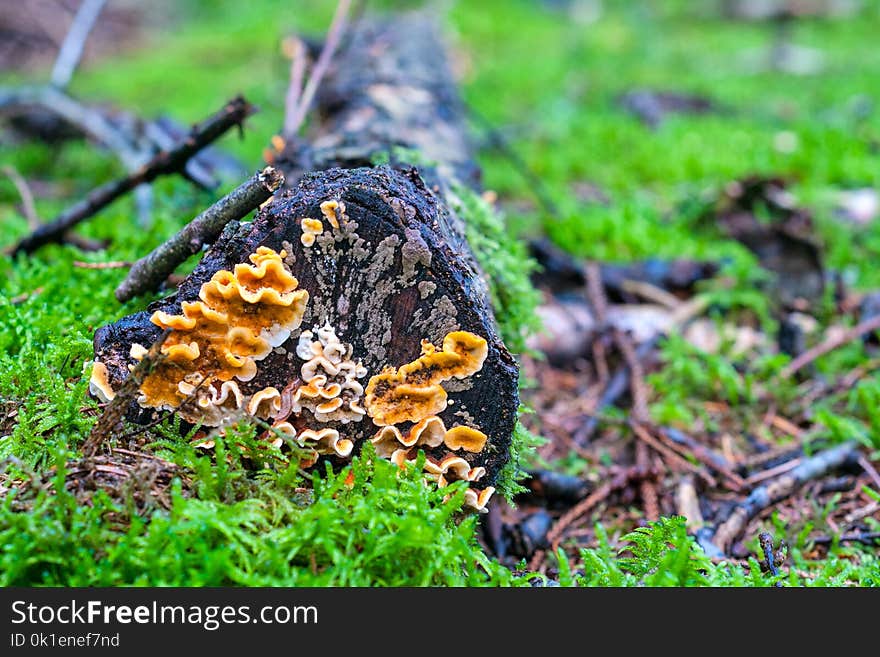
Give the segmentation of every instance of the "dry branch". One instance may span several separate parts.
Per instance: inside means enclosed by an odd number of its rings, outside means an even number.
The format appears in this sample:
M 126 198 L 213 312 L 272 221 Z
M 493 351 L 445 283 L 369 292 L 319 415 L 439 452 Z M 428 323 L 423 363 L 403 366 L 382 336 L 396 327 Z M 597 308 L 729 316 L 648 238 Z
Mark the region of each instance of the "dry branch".
M 2 168 L 3 173 L 10 179 L 21 197 L 23 213 L 27 221 L 29 228 L 33 229 L 39 226 L 39 218 L 36 211 L 33 195 L 27 183 L 17 170 L 10 165 Z
M 83 0 L 76 14 L 60 49 L 51 74 L 51 84 L 55 87 L 61 89 L 67 86 L 81 58 L 87 38 L 93 27 L 107 0 Z
M 63 212 L 53 221 L 38 228 L 14 247 L 13 253 L 29 253 L 46 244 L 62 240 L 65 232 L 92 216 L 121 196 L 142 184 L 151 182 L 160 176 L 181 172 L 191 157 L 233 127 L 242 123 L 244 119 L 256 110 L 242 97 L 237 97 L 229 102 L 218 112 L 203 122 L 193 127 L 187 139 L 180 142 L 172 149 L 159 152 L 150 161 L 128 176 L 101 186 L 92 191 L 86 198 Z
M 113 124 L 103 112 L 80 103 L 62 90 L 49 86 L 30 86 L 17 88 L 0 88 L 0 113 L 17 114 L 33 108 L 38 108 L 59 117 L 89 137 L 104 145 L 116 154 L 128 170 L 134 170 L 141 163 L 142 155 L 122 129 Z
M 711 543 L 723 552 L 728 550 L 734 541 L 741 535 L 749 521 L 756 517 L 763 510 L 786 498 L 810 480 L 823 476 L 833 469 L 857 458 L 857 442 L 847 442 L 814 455 L 804 460 L 798 467 L 767 484 L 760 486 L 752 491 L 746 500 L 739 504 L 727 520 L 717 528 Z
M 297 94 L 295 103 L 288 107 L 284 122 L 284 137 L 293 138 L 299 130 L 310 108 L 320 84 L 326 74 L 347 26 L 351 0 L 339 0 L 322 50 L 301 92 Z M 295 75 L 299 72 L 295 65 L 291 71 Z
M 213 243 L 230 221 L 241 219 L 268 199 L 280 188 L 284 181 L 283 174 L 271 167 L 266 167 L 199 215 L 171 238 L 134 264 L 126 277 L 116 289 L 115 294 L 120 303 L 140 294 L 157 289 L 176 267 L 207 244 Z
M 788 378 L 806 366 L 827 353 L 857 339 L 870 332 L 880 330 L 880 315 L 867 319 L 855 326 L 823 342 L 808 350 L 790 362 L 780 373 L 781 378 Z

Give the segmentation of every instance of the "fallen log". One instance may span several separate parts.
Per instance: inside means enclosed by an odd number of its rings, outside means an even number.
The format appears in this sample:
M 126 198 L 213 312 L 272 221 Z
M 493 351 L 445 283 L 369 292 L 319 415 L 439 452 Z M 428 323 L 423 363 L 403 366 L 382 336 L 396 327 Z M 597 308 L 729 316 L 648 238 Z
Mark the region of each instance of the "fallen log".
M 462 110 L 434 26 L 422 15 L 406 15 L 379 23 L 361 21 L 317 95 L 317 118 L 307 144 L 290 144 L 273 162 L 295 186 L 274 197 L 250 223 L 231 222 L 176 293 L 97 331 L 91 391 L 100 398 L 111 399 L 145 349 L 167 328 L 173 329 L 162 350 L 169 358 L 146 378 L 127 416 L 141 424 L 171 408 L 186 422 L 221 428 L 249 415 L 273 424 L 266 438 L 280 444 L 287 438 L 340 465 L 370 441 L 379 455 L 400 464 L 426 451 L 425 471 L 441 486 L 456 479 L 469 481 L 465 504 L 484 511 L 500 469 L 506 464 L 518 407 L 518 366 L 498 335 L 485 279 L 464 235 L 465 218 L 456 214 L 449 202 L 451 192 L 479 179 L 467 141 Z M 416 154 L 411 161 L 379 166 L 365 166 L 390 153 Z

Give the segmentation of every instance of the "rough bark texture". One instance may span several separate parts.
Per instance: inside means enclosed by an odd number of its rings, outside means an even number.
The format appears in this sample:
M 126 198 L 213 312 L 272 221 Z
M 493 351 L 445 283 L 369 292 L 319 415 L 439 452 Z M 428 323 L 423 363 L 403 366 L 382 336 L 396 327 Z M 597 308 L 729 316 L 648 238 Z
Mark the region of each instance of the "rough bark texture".
M 99 329 L 95 337 L 95 358 L 106 365 L 112 386 L 120 385 L 132 361 L 128 354 L 131 343 L 150 345 L 161 331 L 148 320 L 155 309 L 178 314 L 181 301 L 196 301 L 201 285 L 220 269 L 230 270 L 261 246 L 288 251 L 285 263 L 310 296 L 302 327 L 261 362 L 254 380 L 239 385 L 246 395 L 272 385 L 280 390 L 299 375 L 302 360 L 294 354 L 299 332 L 329 322 L 368 370 L 367 380 L 389 366 L 398 367 L 419 357 L 423 338 L 439 346 L 449 331 L 464 330 L 487 339 L 489 351 L 483 367 L 473 376 L 443 383 L 451 403 L 439 415 L 447 427 L 465 424 L 488 435 L 488 443 L 480 453 L 457 452 L 473 466 L 483 466 L 488 471 L 478 486 L 492 485 L 507 459 L 518 407 L 518 366 L 499 338 L 485 281 L 465 238 L 462 220 L 448 209 L 441 191 L 454 179 L 476 182 L 476 169 L 471 162 L 458 101 L 433 28 L 420 18 L 406 17 L 379 26 L 369 25 L 354 34 L 319 98 L 320 121 L 311 146 L 274 163 L 299 179 L 294 189 L 283 192 L 250 223 L 232 222 L 175 294 L 154 303 L 146 310 Z M 409 166 L 354 167 L 387 150 L 390 143 L 414 148 L 437 165 L 430 169 L 431 189 L 426 186 L 419 171 Z M 347 218 L 338 229 L 324 231 L 311 246 L 302 246 L 301 218 L 322 219 L 321 204 L 329 200 L 342 202 Z M 369 418 L 344 425 L 329 423 L 359 448 L 378 430 Z M 154 413 L 132 406 L 131 418 L 149 422 Z M 426 451 L 437 459 L 450 451 L 442 446 Z M 302 161 L 318 171 L 299 176 Z M 321 170 L 331 164 L 345 166 Z

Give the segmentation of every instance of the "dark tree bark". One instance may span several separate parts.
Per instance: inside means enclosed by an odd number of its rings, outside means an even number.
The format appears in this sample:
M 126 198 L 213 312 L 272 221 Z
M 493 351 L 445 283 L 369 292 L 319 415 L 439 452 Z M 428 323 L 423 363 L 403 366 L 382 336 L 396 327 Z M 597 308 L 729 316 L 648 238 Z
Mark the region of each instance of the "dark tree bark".
M 173 296 L 155 302 L 147 310 L 100 329 L 95 336 L 96 359 L 107 365 L 111 386 L 119 385 L 128 371 L 130 344 L 151 345 L 161 331 L 148 320 L 155 309 L 179 315 L 181 302 L 197 300 L 201 285 L 220 269 L 231 269 L 261 246 L 287 251 L 286 264 L 310 297 L 301 331 L 329 322 L 367 368 L 369 377 L 419 358 L 423 338 L 439 346 L 450 331 L 465 330 L 486 339 L 489 353 L 479 373 L 462 380 L 443 382 L 451 403 L 439 415 L 447 427 L 464 424 L 488 435 L 488 445 L 478 453 L 456 452 L 472 465 L 487 468 L 478 488 L 492 484 L 507 459 L 518 407 L 518 366 L 498 335 L 485 280 L 464 236 L 464 218 L 455 216 L 444 199 L 454 180 L 474 185 L 479 175 L 468 146 L 461 107 L 434 28 L 422 17 L 406 16 L 379 24 L 362 25 L 354 32 L 319 94 L 316 123 L 308 145 L 291 143 L 274 164 L 299 181 L 263 209 L 252 223 L 232 222 Z M 255 379 L 240 385 L 246 395 L 271 385 L 280 389 L 298 376 L 302 361 L 295 355 L 298 329 L 285 344 L 261 361 Z M 347 221 L 319 236 L 312 246 L 302 246 L 302 217 L 322 219 L 321 204 L 331 199 L 344 204 Z M 406 147 L 434 165 L 418 169 L 400 161 L 390 166 L 365 166 L 394 145 Z M 369 418 L 334 427 L 359 447 L 379 430 Z M 154 415 L 133 405 L 130 416 L 145 423 Z M 442 446 L 425 450 L 437 459 L 450 452 Z

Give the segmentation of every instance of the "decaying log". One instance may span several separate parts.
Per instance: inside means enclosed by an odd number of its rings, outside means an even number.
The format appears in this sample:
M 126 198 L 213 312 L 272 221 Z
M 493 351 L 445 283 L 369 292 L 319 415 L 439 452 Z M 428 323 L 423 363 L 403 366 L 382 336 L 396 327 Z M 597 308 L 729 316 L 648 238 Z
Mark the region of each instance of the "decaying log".
M 196 302 L 203 285 L 220 270 L 232 271 L 263 246 L 283 255 L 285 265 L 308 295 L 302 322 L 283 343 L 258 361 L 254 378 L 236 382 L 245 399 L 266 388 L 295 392 L 303 386 L 301 332 L 330 325 L 342 344 L 351 346 L 350 356 L 367 370 L 361 381 L 369 393 L 371 380 L 431 352 L 426 340 L 440 350 L 448 334 L 463 331 L 486 340 L 486 359 L 475 373 L 441 382 L 449 403 L 435 414 L 447 429 L 466 426 L 487 436 L 480 449 L 453 449 L 449 441 L 438 445 L 417 444 L 435 463 L 458 456 L 481 478 L 472 487 L 484 490 L 493 484 L 506 461 L 518 407 L 517 365 L 498 335 L 485 279 L 464 237 L 464 219 L 453 212 L 445 194 L 458 183 L 474 183 L 478 177 L 465 134 L 463 114 L 434 27 L 422 16 L 405 16 L 380 23 L 361 23 L 325 80 L 316 101 L 318 115 L 307 145 L 291 144 L 274 162 L 296 186 L 278 194 L 250 223 L 231 222 L 176 293 L 95 333 L 95 359 L 106 367 L 107 387 L 121 385 L 132 362 L 131 345 L 151 345 L 162 330 L 149 319 L 156 310 L 180 316 L 182 302 Z M 354 444 L 353 454 L 380 431 L 381 423 L 364 398 L 369 415 L 358 421 L 321 420 L 307 412 L 288 417 L 296 430 L 332 429 Z M 419 162 L 397 162 L 392 166 L 367 166 L 394 146 L 418 153 Z M 132 404 L 129 418 L 148 423 L 157 411 Z M 416 419 L 391 423 L 404 435 Z M 338 450 L 330 459 L 341 463 L 348 458 Z M 434 166 L 415 169 L 426 160 Z

